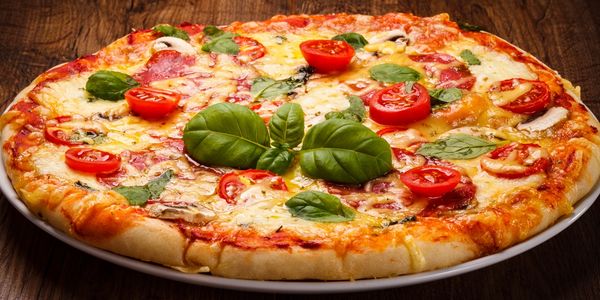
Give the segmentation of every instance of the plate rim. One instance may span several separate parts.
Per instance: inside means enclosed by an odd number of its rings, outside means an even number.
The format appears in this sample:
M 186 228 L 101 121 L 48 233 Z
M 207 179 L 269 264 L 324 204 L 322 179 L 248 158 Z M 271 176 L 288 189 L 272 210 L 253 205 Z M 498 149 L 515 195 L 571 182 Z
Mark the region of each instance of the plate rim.
M 551 226 L 531 237 L 502 251 L 449 267 L 430 271 L 386 278 L 370 279 L 363 279 L 351 281 L 266 281 L 228 278 L 205 274 L 194 274 L 177 271 L 168 267 L 124 256 L 91 246 L 66 234 L 34 215 L 18 197 L 11 183 L 3 163 L 0 167 L 0 188 L 9 203 L 32 223 L 47 233 L 70 246 L 95 257 L 132 270 L 163 278 L 196 285 L 241 291 L 295 294 L 314 294 L 345 293 L 395 288 L 429 282 L 459 275 L 487 267 L 494 264 L 504 261 L 529 250 L 543 243 L 566 229 L 582 216 L 593 204 L 600 194 L 600 179 L 586 195 L 575 204 L 571 214 L 561 217 Z

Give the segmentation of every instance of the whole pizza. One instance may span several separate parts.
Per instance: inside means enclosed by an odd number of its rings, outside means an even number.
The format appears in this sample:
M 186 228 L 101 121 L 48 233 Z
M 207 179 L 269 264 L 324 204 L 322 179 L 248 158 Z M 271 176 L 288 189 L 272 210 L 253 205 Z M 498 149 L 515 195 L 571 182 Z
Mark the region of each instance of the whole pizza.
M 316 279 L 333 280 L 386 277 L 447 267 L 497 252 L 524 240 L 552 225 L 594 186 L 600 174 L 598 122 L 581 102 L 579 89 L 529 54 L 474 25 L 453 23 L 446 14 L 425 18 L 399 12 L 378 16 L 340 14 L 277 16 L 262 22 L 235 22 L 226 26 L 183 24 L 176 26 L 162 24 L 146 30 L 136 30 L 99 51 L 47 70 L 24 89 L 1 118 L 3 161 L 16 192 L 31 211 L 55 227 L 88 244 L 120 254 L 190 272 L 204 272 L 223 277 L 274 280 Z

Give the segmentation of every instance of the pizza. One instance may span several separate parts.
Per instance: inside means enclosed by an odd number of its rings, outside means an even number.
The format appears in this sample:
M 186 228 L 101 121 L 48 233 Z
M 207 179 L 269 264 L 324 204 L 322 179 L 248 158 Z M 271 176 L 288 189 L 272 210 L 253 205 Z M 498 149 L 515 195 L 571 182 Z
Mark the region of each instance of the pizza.
M 177 26 L 161 24 L 149 29 L 135 30 L 93 54 L 86 55 L 43 72 L 17 96 L 1 118 L 3 162 L 13 187 L 27 207 L 50 225 L 83 242 L 108 251 L 192 273 L 202 272 L 225 277 L 264 280 L 340 280 L 389 277 L 447 267 L 497 252 L 522 241 L 552 225 L 593 188 L 600 174 L 598 122 L 580 100 L 580 90 L 528 53 L 474 25 L 452 23 L 446 13 L 424 18 L 400 12 L 377 16 L 343 14 L 278 16 L 262 22 L 237 22 L 224 26 L 183 23 Z

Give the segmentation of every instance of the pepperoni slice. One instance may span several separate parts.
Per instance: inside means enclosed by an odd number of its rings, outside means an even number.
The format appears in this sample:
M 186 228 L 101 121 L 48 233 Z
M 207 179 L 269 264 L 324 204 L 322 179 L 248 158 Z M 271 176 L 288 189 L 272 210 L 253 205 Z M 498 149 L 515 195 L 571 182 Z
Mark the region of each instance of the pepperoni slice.
M 147 62 L 143 71 L 134 75 L 134 78 L 144 86 L 153 81 L 162 80 L 182 76 L 189 73 L 188 68 L 195 64 L 195 58 L 192 56 L 183 54 L 174 50 L 164 50 L 154 53 L 152 56 Z
M 427 63 L 434 63 L 449 64 L 453 62 L 457 61 L 454 57 L 447 54 L 439 53 L 432 53 L 434 54 L 413 55 L 409 55 L 409 59 L 410 59 L 416 62 Z
M 460 66 L 455 66 L 442 70 L 440 74 L 439 82 L 437 86 L 439 88 L 451 88 L 453 87 L 461 89 L 470 90 L 474 86 L 476 79 L 471 73 L 466 66 L 462 65 L 458 65 Z

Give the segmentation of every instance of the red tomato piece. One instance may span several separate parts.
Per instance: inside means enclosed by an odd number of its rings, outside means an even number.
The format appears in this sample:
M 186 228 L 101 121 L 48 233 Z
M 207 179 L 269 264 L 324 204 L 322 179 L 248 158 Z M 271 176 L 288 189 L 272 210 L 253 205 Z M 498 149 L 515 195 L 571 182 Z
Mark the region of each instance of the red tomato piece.
M 370 106 L 369 112 L 371 119 L 381 124 L 388 125 L 401 125 L 408 124 L 426 118 L 430 113 L 431 108 L 430 103 L 430 97 L 426 89 L 421 85 L 417 83 L 413 84 L 411 91 L 406 91 L 405 83 L 399 83 L 381 90 L 373 96 Z
M 386 134 L 392 133 L 400 131 L 405 131 L 406 129 L 407 128 L 399 127 L 386 127 L 376 132 L 377 135 L 381 137 L 382 136 Z
M 533 114 L 542 110 L 550 103 L 550 93 L 548 85 L 546 83 L 539 81 L 529 80 L 517 78 L 500 81 L 491 87 L 490 92 L 502 92 L 512 90 L 518 87 L 518 85 L 528 83 L 532 85 L 531 89 L 507 104 L 500 105 L 500 107 L 515 113 L 526 114 Z
M 345 41 L 331 40 L 309 40 L 300 44 L 300 47 L 302 54 L 310 66 L 314 67 L 317 72 L 326 73 L 345 70 L 348 66 L 355 53 L 353 47 Z
M 269 171 L 261 170 L 254 170 L 252 169 L 238 172 L 231 172 L 222 176 L 219 182 L 217 190 L 218 195 L 223 199 L 225 199 L 228 204 L 236 204 L 236 198 L 249 186 L 242 181 L 241 177 L 246 178 L 249 182 L 254 183 L 264 180 L 270 180 L 270 187 L 275 190 L 280 190 L 287 191 L 287 186 L 283 178 Z
M 44 135 L 47 140 L 55 144 L 62 145 L 64 145 L 71 146 L 84 144 L 80 141 L 74 140 L 70 140 L 70 137 L 65 131 L 58 127 L 46 127 L 45 132 L 44 130 Z
M 437 63 L 448 64 L 456 61 L 456 59 L 452 56 L 447 54 L 439 53 L 432 53 L 434 54 L 412 55 L 407 56 L 412 60 L 416 62 L 427 63 Z
M 537 173 L 545 171 L 550 165 L 549 155 L 546 150 L 535 144 L 530 144 L 510 143 L 494 150 L 481 159 L 480 164 L 483 170 L 498 177 L 512 179 L 525 177 Z
M 237 36 L 232 39 L 240 47 L 240 51 L 237 55 L 240 60 L 247 62 L 253 61 L 264 56 L 266 52 L 266 48 L 262 44 L 256 40 L 251 38 L 241 36 Z
M 65 163 L 71 168 L 78 171 L 90 173 L 110 173 L 119 169 L 121 161 L 120 157 L 108 152 L 103 151 L 90 148 L 71 148 L 65 152 Z
M 413 192 L 420 195 L 430 197 L 439 197 L 453 190 L 458 184 L 461 178 L 461 174 L 456 170 L 446 167 L 431 165 L 427 165 L 414 168 L 407 171 L 400 175 L 401 181 Z
M 147 85 L 149 82 L 183 76 L 188 72 L 188 67 L 193 65 L 195 62 L 195 57 L 190 55 L 183 54 L 174 50 L 164 50 L 154 53 L 145 65 L 145 70 L 132 76 L 143 85 Z
M 289 24 L 290 26 L 295 27 L 301 28 L 307 26 L 309 22 L 309 21 L 307 18 L 299 16 L 291 16 L 293 17 L 288 17 L 282 20 L 277 20 L 280 21 L 285 22 Z
M 155 119 L 164 117 L 175 110 L 182 96 L 181 94 L 174 92 L 155 88 L 145 87 L 139 87 L 128 90 L 124 95 L 132 111 L 144 118 Z

